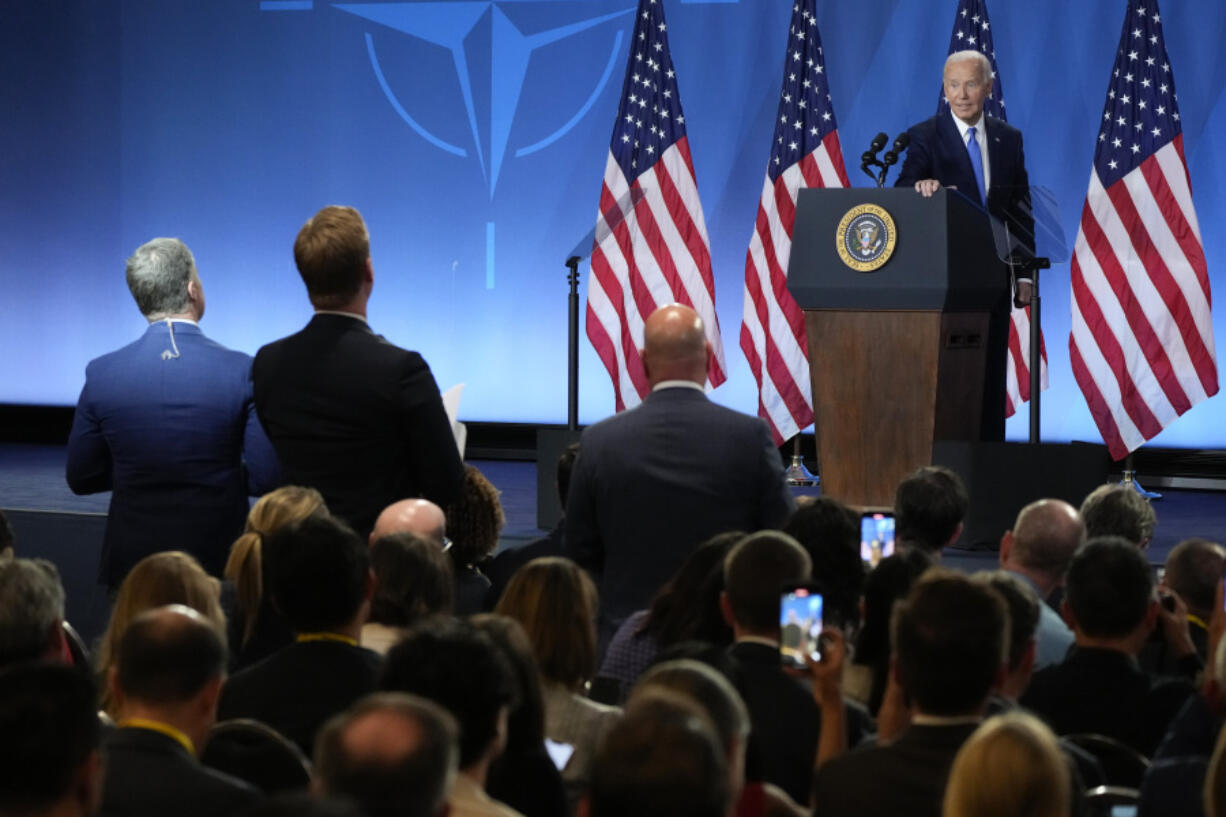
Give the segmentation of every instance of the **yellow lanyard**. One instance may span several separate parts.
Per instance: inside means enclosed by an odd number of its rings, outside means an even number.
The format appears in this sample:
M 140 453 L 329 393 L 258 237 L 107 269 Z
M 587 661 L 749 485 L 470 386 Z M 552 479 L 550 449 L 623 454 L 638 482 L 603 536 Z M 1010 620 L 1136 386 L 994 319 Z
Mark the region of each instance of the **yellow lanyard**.
M 358 646 L 358 641 L 351 637 L 336 633 L 328 632 L 316 632 L 312 633 L 302 633 L 297 635 L 296 640 L 299 643 L 323 641 L 333 641 L 347 644 L 354 647 Z
M 122 728 L 134 728 L 143 729 L 160 733 L 173 739 L 185 748 L 194 757 L 196 753 L 193 741 L 184 733 L 176 728 L 167 724 L 152 720 L 140 718 L 132 718 L 121 721 L 118 725 Z

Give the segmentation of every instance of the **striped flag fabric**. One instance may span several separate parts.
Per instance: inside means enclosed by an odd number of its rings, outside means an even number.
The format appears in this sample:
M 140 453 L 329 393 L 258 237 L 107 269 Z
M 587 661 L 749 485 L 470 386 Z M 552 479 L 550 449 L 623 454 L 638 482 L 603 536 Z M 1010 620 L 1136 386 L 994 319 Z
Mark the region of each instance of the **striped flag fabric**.
M 987 115 L 1007 121 L 1003 85 L 998 69 L 993 36 L 988 15 L 986 0 L 959 0 L 949 46 L 949 54 L 966 50 L 977 50 L 990 60 L 994 82 L 992 95 L 985 101 L 984 110 Z M 1013 415 L 1019 406 L 1030 399 L 1030 309 L 1013 307 L 1010 316 L 1011 320 L 1008 343 L 1006 383 L 1006 417 Z M 1047 355 L 1044 341 L 1040 335 L 1041 347 L 1040 380 L 1042 390 L 1048 389 Z M 949 108 L 942 89 L 939 93 L 938 113 L 949 113 Z
M 759 387 L 758 414 L 767 422 L 777 445 L 782 443 L 813 422 L 813 415 L 807 341 L 803 314 L 786 287 L 797 196 L 800 188 L 848 187 L 815 12 L 816 0 L 799 0 L 793 9 L 785 58 L 781 96 L 762 194 L 746 258 L 744 308 L 739 343 Z
M 644 321 L 658 307 L 674 302 L 692 307 L 702 318 L 712 350 L 707 383 L 712 389 L 726 379 L 723 349 L 714 303 L 715 294 L 708 235 L 698 193 L 677 80 L 670 54 L 662 0 L 640 0 L 619 108 L 602 186 L 586 313 L 586 333 L 612 378 L 617 412 L 638 404 L 650 389 L 641 359 Z
M 1219 392 L 1211 313 L 1211 293 L 1199 227 L 1193 204 L 1172 70 L 1165 46 L 1157 0 L 1129 0 L 1100 125 L 1090 180 L 1071 263 L 1072 316 L 1069 346 L 1073 373 L 1112 457 L 1121 460 L 1203 399 Z

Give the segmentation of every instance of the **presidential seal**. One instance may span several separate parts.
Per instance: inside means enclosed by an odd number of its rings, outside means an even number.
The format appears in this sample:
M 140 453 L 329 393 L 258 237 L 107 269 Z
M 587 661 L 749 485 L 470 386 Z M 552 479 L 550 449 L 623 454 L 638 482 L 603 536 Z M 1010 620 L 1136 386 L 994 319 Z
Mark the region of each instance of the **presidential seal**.
M 840 221 L 836 235 L 836 243 L 839 256 L 847 266 L 861 272 L 875 271 L 884 265 L 893 254 L 897 237 L 894 223 L 888 211 L 874 204 L 864 204 L 849 210 Z

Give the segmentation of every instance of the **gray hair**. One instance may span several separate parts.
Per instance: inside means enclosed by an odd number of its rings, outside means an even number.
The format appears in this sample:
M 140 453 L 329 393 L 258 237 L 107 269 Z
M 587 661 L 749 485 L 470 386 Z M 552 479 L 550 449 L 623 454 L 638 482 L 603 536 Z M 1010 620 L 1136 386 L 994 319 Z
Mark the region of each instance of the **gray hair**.
M 992 81 L 992 68 L 991 63 L 987 56 L 976 50 L 968 50 L 953 52 L 948 56 L 943 69 L 943 75 L 952 64 L 965 61 L 974 61 L 979 65 L 981 79 L 985 85 Z
M 49 647 L 52 634 L 64 617 L 65 594 L 56 565 L 46 560 L 17 558 L 0 562 L 0 667 L 40 657 Z
M 190 302 L 187 289 L 190 282 L 198 277 L 193 254 L 184 243 L 176 238 L 156 238 L 139 247 L 126 262 L 126 279 L 130 290 L 141 312 L 150 320 L 185 312 Z

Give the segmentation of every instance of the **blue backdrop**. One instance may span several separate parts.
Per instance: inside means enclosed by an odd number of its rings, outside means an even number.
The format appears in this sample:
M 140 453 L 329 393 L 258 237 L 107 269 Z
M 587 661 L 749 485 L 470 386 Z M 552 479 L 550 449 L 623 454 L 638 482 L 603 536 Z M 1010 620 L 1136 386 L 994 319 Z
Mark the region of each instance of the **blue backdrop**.
M 303 325 L 310 310 L 292 262 L 291 243 L 301 223 L 324 203 L 347 203 L 362 209 L 371 229 L 376 281 L 370 316 L 376 331 L 427 356 L 441 385 L 468 383 L 461 416 L 469 420 L 555 422 L 565 419 L 566 283 L 562 261 L 592 225 L 623 73 L 634 0 L 528 0 L 338 3 L 321 0 L 5 0 L 0 34 L 0 403 L 72 404 L 88 359 L 135 338 L 144 324 L 123 284 L 123 259 L 153 235 L 181 236 L 195 252 L 208 298 L 205 332 L 248 352 Z M 791 0 L 665 0 L 675 61 L 712 247 L 718 307 L 731 377 L 714 399 L 749 412 L 756 406 L 755 385 L 738 346 L 744 258 L 763 178 L 779 90 Z M 1024 130 L 1031 181 L 1055 190 L 1071 244 L 1085 195 L 1099 118 L 1123 18 L 1125 0 L 991 0 L 989 7 L 1011 123 Z M 894 133 L 933 113 L 956 4 L 954 0 L 819 0 L 818 11 L 834 105 L 853 184 L 868 184 L 852 162 L 879 129 Z M 1212 285 L 1220 299 L 1226 283 L 1226 243 L 1221 239 L 1226 171 L 1217 142 L 1226 131 L 1226 9 L 1220 0 L 1163 0 L 1162 11 Z M 1043 288 L 1052 387 L 1043 406 L 1046 439 L 1099 439 L 1068 366 L 1068 263 L 1053 268 Z M 1165 445 L 1226 447 L 1222 396 L 1198 405 L 1154 442 Z M 588 423 L 612 412 L 608 377 L 584 337 L 581 362 L 581 420 Z M 1226 305 L 1214 313 L 1218 347 L 1222 347 Z M 1024 413 L 1010 422 L 1010 436 L 1025 434 Z

